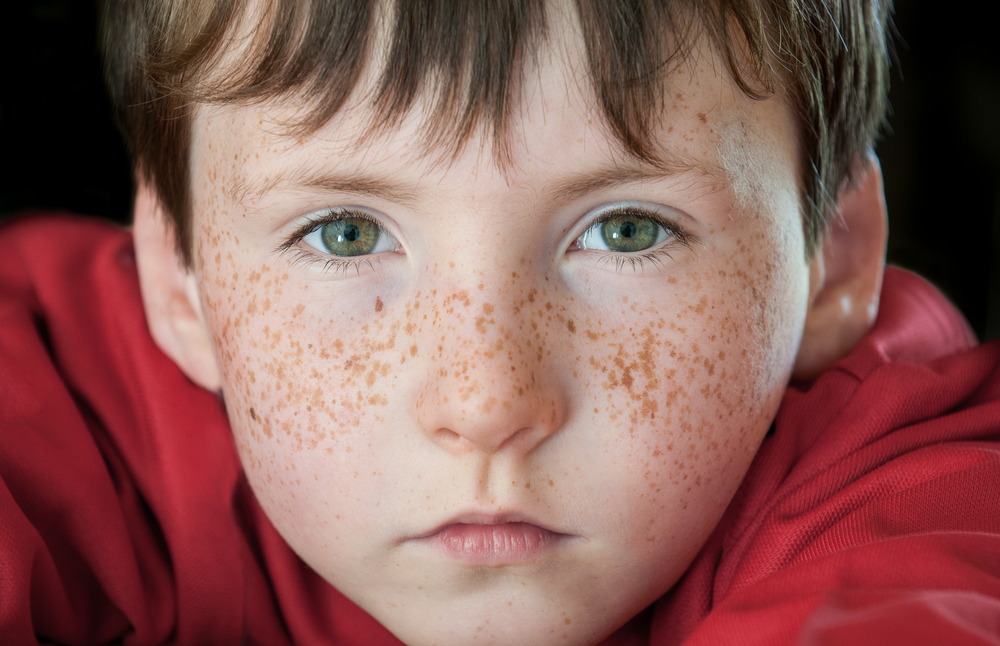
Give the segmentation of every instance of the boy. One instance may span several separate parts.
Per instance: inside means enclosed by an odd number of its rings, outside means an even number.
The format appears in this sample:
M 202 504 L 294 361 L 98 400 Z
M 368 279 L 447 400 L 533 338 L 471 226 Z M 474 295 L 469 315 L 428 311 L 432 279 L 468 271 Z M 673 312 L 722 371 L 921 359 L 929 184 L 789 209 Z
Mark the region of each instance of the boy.
M 133 261 L 126 235 L 61 218 L 10 226 L 3 239 L 4 330 L 2 633 L 5 642 L 506 644 L 859 643 L 900 639 L 910 643 L 995 643 L 1000 633 L 999 493 L 1000 347 L 978 348 L 962 319 L 925 282 L 896 270 L 882 277 L 886 230 L 879 169 L 869 149 L 884 112 L 887 7 L 874 3 L 780 5 L 776 3 L 245 3 L 109 4 L 106 37 L 110 84 L 137 167 Z

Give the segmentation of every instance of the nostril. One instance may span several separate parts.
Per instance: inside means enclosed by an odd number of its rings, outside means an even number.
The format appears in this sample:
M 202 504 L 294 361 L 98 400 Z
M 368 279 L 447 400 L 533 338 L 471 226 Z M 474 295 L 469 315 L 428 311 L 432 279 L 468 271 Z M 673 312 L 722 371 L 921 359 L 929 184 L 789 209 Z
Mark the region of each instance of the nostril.
M 441 427 L 435 430 L 432 434 L 435 441 L 449 450 L 469 450 L 472 448 L 469 442 L 459 434 L 449 429 Z
M 545 380 L 532 369 L 523 374 L 495 370 L 500 367 L 490 363 L 472 362 L 467 369 L 443 371 L 440 366 L 433 366 L 415 397 L 413 415 L 424 435 L 440 447 L 457 456 L 478 451 L 486 453 L 511 450 L 520 454 L 529 453 L 562 425 L 565 402 L 564 394 L 556 383 Z

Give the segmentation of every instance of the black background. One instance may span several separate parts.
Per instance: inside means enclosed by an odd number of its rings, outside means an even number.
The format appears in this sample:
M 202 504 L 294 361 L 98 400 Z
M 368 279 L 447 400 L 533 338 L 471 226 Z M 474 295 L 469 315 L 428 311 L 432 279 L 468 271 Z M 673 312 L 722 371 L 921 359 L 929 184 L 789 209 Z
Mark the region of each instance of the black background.
M 969 4 L 902 0 L 896 1 L 897 55 L 893 68 L 890 127 L 876 148 L 883 165 L 890 218 L 889 261 L 922 273 L 940 287 L 962 309 L 981 338 L 1000 337 L 1000 48 L 996 47 L 992 21 L 968 9 Z M 95 47 L 95 6 L 91 0 L 17 0 L 0 9 L 0 219 L 34 208 L 65 210 L 128 222 L 132 188 L 127 160 L 111 119 Z

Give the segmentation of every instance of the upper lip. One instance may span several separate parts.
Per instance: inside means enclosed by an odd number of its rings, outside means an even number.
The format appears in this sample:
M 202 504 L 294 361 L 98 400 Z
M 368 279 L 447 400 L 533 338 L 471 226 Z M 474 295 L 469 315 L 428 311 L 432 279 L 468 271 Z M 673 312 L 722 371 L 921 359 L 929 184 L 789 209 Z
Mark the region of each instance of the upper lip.
M 460 524 L 497 525 L 507 523 L 522 523 L 534 525 L 547 531 L 557 534 L 566 534 L 551 527 L 526 514 L 515 512 L 490 512 L 468 511 L 457 515 L 438 525 L 431 530 L 414 537 L 418 539 L 431 536 L 450 526 Z

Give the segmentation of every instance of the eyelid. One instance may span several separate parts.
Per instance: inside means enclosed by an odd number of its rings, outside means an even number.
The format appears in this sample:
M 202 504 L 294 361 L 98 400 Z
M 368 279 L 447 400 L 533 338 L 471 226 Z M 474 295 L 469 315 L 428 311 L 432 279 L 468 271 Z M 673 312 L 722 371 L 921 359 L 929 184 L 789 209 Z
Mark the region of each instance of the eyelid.
M 389 238 L 397 251 L 402 249 L 398 239 L 382 223 L 384 216 L 378 212 L 372 213 L 370 209 L 353 205 L 331 207 L 315 211 L 305 216 L 306 221 L 295 229 L 274 251 L 279 255 L 292 254 L 290 264 L 315 268 L 319 273 L 332 275 L 353 273 L 359 275 L 380 265 L 387 251 L 351 256 L 339 256 L 328 253 L 310 243 L 303 241 L 326 223 L 347 218 L 362 218 L 371 222 L 378 228 L 379 235 Z
M 692 236 L 672 218 L 666 217 L 660 212 L 668 207 L 642 202 L 618 202 L 599 207 L 590 211 L 585 219 L 587 223 L 583 229 L 573 240 L 571 247 L 578 244 L 580 240 L 596 227 L 616 217 L 629 213 L 636 214 L 655 223 L 663 228 L 668 234 L 668 240 L 673 239 L 685 245 L 690 244 Z M 604 253 L 630 255 L 623 252 L 608 251 Z M 657 246 L 664 245 L 668 241 L 662 241 Z M 632 252 L 638 255 L 644 251 Z
M 301 225 L 280 244 L 277 250 L 279 252 L 285 252 L 296 246 L 307 236 L 326 223 L 348 218 L 361 218 L 371 222 L 377 226 L 380 234 L 389 236 L 398 243 L 398 239 L 382 224 L 381 218 L 371 213 L 368 208 L 356 206 L 336 206 L 315 211 L 305 216 L 306 222 Z M 317 253 L 323 254 L 322 250 L 314 248 Z

